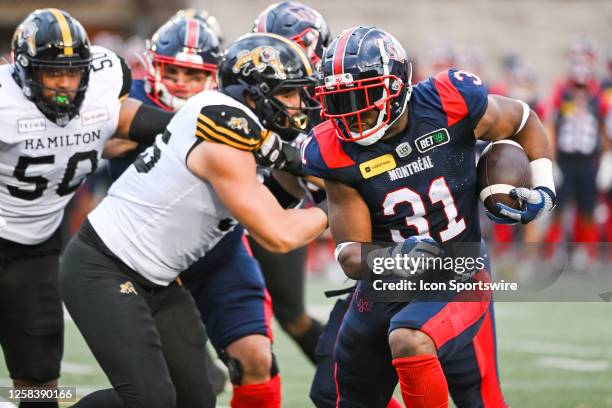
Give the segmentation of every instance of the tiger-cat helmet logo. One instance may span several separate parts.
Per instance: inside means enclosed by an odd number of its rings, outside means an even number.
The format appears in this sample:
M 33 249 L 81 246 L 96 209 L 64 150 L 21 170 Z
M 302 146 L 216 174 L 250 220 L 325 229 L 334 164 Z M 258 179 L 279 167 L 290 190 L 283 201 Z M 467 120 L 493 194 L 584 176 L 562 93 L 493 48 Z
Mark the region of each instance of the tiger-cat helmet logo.
M 238 53 L 237 60 L 232 69 L 233 72 L 237 74 L 241 72 L 243 75 L 247 76 L 251 74 L 251 72 L 256 71 L 261 73 L 269 67 L 272 69 L 274 74 L 277 79 L 283 80 L 287 78 L 285 69 L 280 59 L 280 51 L 270 46 L 260 46 L 250 50 L 243 50 Z

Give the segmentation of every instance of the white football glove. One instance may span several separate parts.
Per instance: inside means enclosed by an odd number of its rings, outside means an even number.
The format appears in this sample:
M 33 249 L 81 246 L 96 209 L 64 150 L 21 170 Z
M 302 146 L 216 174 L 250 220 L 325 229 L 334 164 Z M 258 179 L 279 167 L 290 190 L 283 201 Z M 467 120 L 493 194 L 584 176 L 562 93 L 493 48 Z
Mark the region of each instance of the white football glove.
M 500 203 L 495 204 L 502 216 L 497 216 L 488 211 L 485 214 L 493 221 L 500 224 L 513 225 L 519 223 L 526 224 L 538 218 L 544 214 L 551 211 L 554 207 L 557 195 L 548 188 L 544 187 L 536 187 L 532 189 L 520 187 L 512 189 L 509 194 L 512 198 L 520 200 L 521 208 L 517 210 Z

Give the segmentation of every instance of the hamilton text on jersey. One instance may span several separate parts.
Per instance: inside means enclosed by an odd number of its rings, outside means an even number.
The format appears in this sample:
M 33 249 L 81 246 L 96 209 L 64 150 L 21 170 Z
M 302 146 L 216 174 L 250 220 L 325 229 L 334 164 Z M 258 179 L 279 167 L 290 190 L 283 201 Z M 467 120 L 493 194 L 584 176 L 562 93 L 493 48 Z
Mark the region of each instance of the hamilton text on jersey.
M 47 149 L 52 148 L 73 146 L 95 142 L 101 138 L 101 128 L 90 132 L 69 134 L 43 138 L 33 139 L 26 139 L 24 142 L 25 150 L 30 150 Z

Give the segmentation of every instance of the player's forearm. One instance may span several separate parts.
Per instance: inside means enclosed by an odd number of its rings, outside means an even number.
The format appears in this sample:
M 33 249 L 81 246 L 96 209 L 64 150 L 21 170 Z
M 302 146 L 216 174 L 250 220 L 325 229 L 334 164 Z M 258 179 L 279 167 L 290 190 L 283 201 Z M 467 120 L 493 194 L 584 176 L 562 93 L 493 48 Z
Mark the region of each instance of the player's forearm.
M 552 147 L 543 125 L 535 113 L 531 109 L 524 127 L 512 138 L 522 146 L 530 161 L 538 159 L 545 158 L 552 160 L 553 154 Z
M 268 224 L 268 227 L 261 230 L 249 230 L 260 245 L 272 252 L 285 253 L 305 245 L 319 236 L 325 229 L 327 225 L 327 217 L 322 209 L 316 208 L 311 208 L 307 209 L 293 209 L 285 210 L 281 216 L 274 218 L 273 223 Z
M 362 265 L 361 244 L 356 242 L 350 243 L 341 243 L 336 248 L 335 255 L 337 260 L 346 276 L 351 279 L 358 280 L 362 279 Z
M 120 157 L 137 148 L 138 147 L 138 143 L 129 140 L 119 139 L 114 138 L 109 140 L 105 143 L 103 152 L 102 157 L 106 159 L 117 157 Z
M 530 110 L 529 117 L 522 130 L 515 135 L 513 139 L 517 141 L 523 148 L 530 161 L 531 173 L 531 181 L 532 187 L 544 187 L 548 189 L 552 195 L 554 202 L 555 188 L 553 173 L 553 162 L 552 164 L 553 152 L 549 139 L 541 122 L 535 113 Z

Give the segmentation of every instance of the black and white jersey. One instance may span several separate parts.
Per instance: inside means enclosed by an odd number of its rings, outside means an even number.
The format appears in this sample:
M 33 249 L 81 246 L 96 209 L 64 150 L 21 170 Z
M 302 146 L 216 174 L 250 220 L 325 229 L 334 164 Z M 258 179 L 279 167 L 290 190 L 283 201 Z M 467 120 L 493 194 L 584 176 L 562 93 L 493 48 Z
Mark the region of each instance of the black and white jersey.
M 93 45 L 92 50 L 93 61 L 89 83 L 79 115 L 73 118 L 64 128 L 49 120 L 41 113 L 33 102 L 27 99 L 13 78 L 11 65 L 0 66 L 0 207 L 7 224 L 0 232 L 0 238 L 27 245 L 37 244 L 47 240 L 60 225 L 65 207 L 86 176 L 95 170 L 100 159 L 105 142 L 116 132 L 124 84 L 123 71 L 120 60 L 112 51 Z
M 90 222 L 107 247 L 126 264 L 156 284 L 166 285 L 217 244 L 237 223 L 220 199 L 210 183 L 199 178 L 190 171 L 186 164 L 188 153 L 199 143 L 222 143 L 242 150 L 251 151 L 259 147 L 269 132 L 263 129 L 254 113 L 244 105 L 230 97 L 217 91 L 205 91 L 192 97 L 175 115 L 164 133 L 157 136 L 155 144 L 142 153 L 112 186 L 107 196 L 89 216 Z

